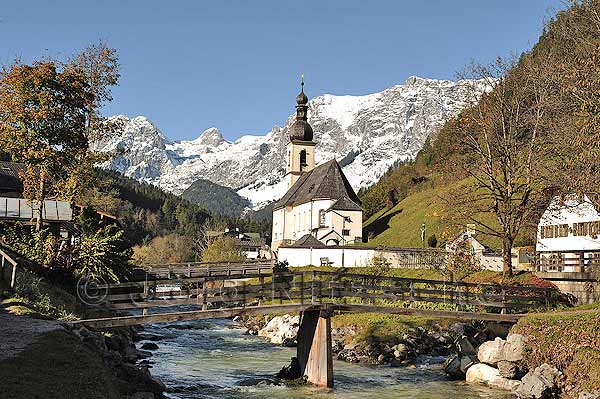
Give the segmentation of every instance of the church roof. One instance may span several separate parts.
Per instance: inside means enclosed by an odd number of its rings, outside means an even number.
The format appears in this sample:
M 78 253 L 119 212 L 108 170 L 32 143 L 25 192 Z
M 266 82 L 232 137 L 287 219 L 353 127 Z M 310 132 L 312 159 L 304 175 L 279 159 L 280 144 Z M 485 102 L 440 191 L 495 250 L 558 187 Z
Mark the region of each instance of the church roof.
M 358 211 L 361 211 L 362 209 L 358 204 L 346 196 L 340 198 L 329 208 L 333 210 Z
M 294 206 L 309 202 L 316 199 L 334 199 L 338 200 L 344 197 L 348 198 L 348 201 L 360 204 L 360 200 L 354 191 L 344 174 L 340 166 L 336 160 L 331 160 L 316 167 L 312 170 L 303 174 L 278 202 L 274 203 L 274 209 L 278 209 L 287 206 Z M 347 203 L 347 201 L 342 202 Z

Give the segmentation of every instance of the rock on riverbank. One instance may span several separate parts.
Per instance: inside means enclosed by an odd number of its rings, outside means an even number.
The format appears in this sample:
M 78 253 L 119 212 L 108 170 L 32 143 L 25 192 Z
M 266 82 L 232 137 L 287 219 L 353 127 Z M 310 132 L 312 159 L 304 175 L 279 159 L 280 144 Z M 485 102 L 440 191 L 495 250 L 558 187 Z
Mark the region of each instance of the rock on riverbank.
M 479 383 L 502 389 L 510 390 L 518 397 L 524 399 L 540 399 L 557 397 L 559 384 L 563 373 L 548 364 L 544 364 L 532 370 L 526 370 L 523 361 L 523 354 L 527 340 L 525 336 L 518 334 L 510 334 L 504 339 L 497 337 L 493 340 L 483 342 L 477 348 L 475 357 L 472 349 L 466 352 L 461 350 L 459 345 L 458 354 L 447 364 L 446 371 L 450 374 L 456 376 L 463 372 L 468 383 Z M 462 365 L 465 358 L 469 360 L 470 365 L 463 367 L 451 366 L 458 359 L 458 364 Z M 461 339 L 470 342 L 471 347 L 475 346 L 467 337 Z
M 445 355 L 451 352 L 453 339 L 450 332 L 444 330 L 438 326 L 432 326 L 431 330 L 423 327 L 408 328 L 402 336 L 395 337 L 393 341 L 383 342 L 376 340 L 366 340 L 360 336 L 358 329 L 352 326 L 343 326 L 332 329 L 332 350 L 337 359 L 349 362 L 361 362 L 373 364 L 388 364 L 392 366 L 405 366 L 413 364 L 419 355 Z M 273 344 L 287 346 L 296 346 L 300 317 L 296 315 L 273 316 L 270 320 L 263 318 L 248 318 L 240 321 L 248 329 L 248 333 L 257 335 L 266 338 Z
M 148 365 L 135 365 L 141 360 L 151 356 L 151 352 L 136 349 L 134 343 L 136 332 L 133 328 L 123 328 L 106 335 L 101 332 L 93 331 L 79 325 L 70 326 L 70 332 L 81 339 L 84 344 L 101 355 L 104 364 L 116 378 L 122 381 L 127 390 L 128 397 L 140 399 L 154 399 L 167 398 L 162 394 L 166 389 L 165 384 L 157 377 L 153 377 L 150 373 Z

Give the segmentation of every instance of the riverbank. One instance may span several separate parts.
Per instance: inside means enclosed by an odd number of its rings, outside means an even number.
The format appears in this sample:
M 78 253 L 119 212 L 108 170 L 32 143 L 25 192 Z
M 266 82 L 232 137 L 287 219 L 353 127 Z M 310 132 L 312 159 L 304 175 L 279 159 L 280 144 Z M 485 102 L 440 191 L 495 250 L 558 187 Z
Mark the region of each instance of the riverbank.
M 473 384 L 481 384 L 509 391 L 516 397 L 526 399 L 556 398 L 581 399 L 600 399 L 600 312 L 589 306 L 570 311 L 533 315 L 523 318 L 514 326 L 496 323 L 446 323 L 428 319 L 394 315 L 365 314 L 355 315 L 349 314 L 337 315 L 332 318 L 333 353 L 335 358 L 346 362 L 397 367 L 414 367 L 420 356 L 443 356 L 454 353 L 445 360 L 444 371 L 450 377 Z M 300 317 L 292 315 L 272 315 L 264 317 L 245 318 L 241 321 L 250 334 L 258 334 L 276 345 L 295 346 Z
M 419 317 L 373 313 L 363 313 L 361 314 L 340 314 L 332 317 L 332 351 L 338 360 L 354 363 L 363 363 L 372 365 L 413 366 L 419 356 L 447 356 L 455 352 L 456 344 L 462 338 L 467 337 L 474 342 L 480 343 L 498 336 L 507 336 L 509 327 L 500 323 L 482 322 L 462 323 Z M 297 315 L 269 315 L 267 316 L 245 317 L 238 320 L 248 332 L 265 338 L 274 345 L 295 346 L 300 319 Z
M 159 380 L 151 375 L 147 366 L 141 363 L 150 353 L 136 350 L 134 342 L 137 332 L 131 328 L 114 329 L 109 333 L 91 331 L 81 327 L 72 327 L 69 321 L 81 317 L 97 315 L 97 311 L 85 309 L 78 304 L 74 296 L 27 271 L 18 282 L 16 293 L 0 302 L 0 375 L 2 399 L 26 399 L 35 398 L 52 399 L 77 398 L 153 399 L 162 398 L 166 386 Z

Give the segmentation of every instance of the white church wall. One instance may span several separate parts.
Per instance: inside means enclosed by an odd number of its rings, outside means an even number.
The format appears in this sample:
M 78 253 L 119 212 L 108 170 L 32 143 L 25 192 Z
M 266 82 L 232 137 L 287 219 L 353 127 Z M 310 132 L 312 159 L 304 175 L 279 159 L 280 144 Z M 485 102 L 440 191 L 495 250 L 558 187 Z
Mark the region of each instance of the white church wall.
M 280 209 L 273 212 L 272 240 L 273 248 L 277 248 L 279 244 L 284 238 L 284 221 L 285 209 Z
M 331 221 L 329 231 L 333 229 L 341 235 L 344 229 L 349 230 L 349 234 L 343 238 L 347 243 L 354 242 L 356 237 L 362 237 L 362 211 L 350 211 L 336 210 L 335 213 L 331 211 L 327 213 Z M 343 217 L 349 217 L 352 222 L 344 222 Z
M 287 261 L 291 267 L 312 266 L 321 266 L 321 258 L 327 258 L 331 262 L 331 266 L 338 267 L 366 267 L 370 265 L 375 253 L 375 249 L 362 249 L 347 247 L 313 248 L 302 248 L 280 247 L 277 254 L 279 261 Z

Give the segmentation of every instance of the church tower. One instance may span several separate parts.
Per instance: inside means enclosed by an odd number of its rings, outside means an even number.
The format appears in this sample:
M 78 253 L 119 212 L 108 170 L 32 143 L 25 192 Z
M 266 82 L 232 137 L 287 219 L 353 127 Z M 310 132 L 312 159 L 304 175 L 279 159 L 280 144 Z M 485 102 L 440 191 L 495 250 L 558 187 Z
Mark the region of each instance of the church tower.
M 288 190 L 296 182 L 303 173 L 310 171 L 315 167 L 315 148 L 316 144 L 313 140 L 313 129 L 307 121 L 308 103 L 308 99 L 303 90 L 304 82 L 302 77 L 301 87 L 301 91 L 296 98 L 296 119 L 290 129 L 290 141 L 287 145 L 287 159 L 286 178 Z

